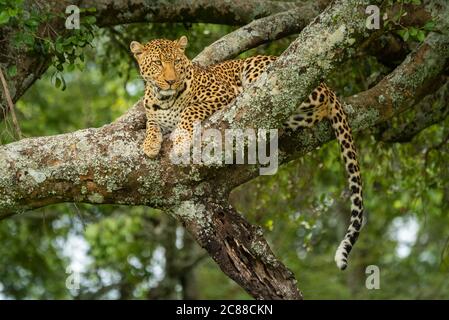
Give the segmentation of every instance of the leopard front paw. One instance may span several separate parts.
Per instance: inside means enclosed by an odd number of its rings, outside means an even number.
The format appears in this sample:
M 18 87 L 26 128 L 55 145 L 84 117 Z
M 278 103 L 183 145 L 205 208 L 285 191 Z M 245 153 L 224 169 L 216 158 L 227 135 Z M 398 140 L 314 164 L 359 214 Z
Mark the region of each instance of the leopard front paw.
M 155 158 L 159 154 L 161 147 L 161 143 L 156 141 L 150 142 L 145 141 L 142 146 L 142 149 L 145 154 L 150 158 Z

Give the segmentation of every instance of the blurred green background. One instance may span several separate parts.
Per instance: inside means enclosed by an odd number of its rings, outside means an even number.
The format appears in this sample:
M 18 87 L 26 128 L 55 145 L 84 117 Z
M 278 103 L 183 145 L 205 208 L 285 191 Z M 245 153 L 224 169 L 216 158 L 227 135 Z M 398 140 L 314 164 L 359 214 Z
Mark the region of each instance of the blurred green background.
M 252 223 L 261 225 L 274 252 L 295 274 L 306 299 L 434 299 L 449 298 L 449 212 L 448 145 L 433 149 L 449 132 L 447 121 L 426 129 L 409 143 L 387 144 L 375 140 L 376 131 L 356 133 L 365 188 L 365 203 L 368 219 L 351 257 L 349 267 L 344 273 L 337 269 L 333 260 L 334 252 L 345 230 L 349 216 L 349 204 L 344 172 L 336 142 L 331 142 L 318 150 L 281 168 L 276 175 L 260 177 L 235 190 L 230 200 Z M 223 274 L 207 254 L 165 213 L 150 208 L 105 205 L 61 204 L 15 216 L 0 222 L 0 297 L 11 299 L 84 299 L 88 298 L 103 299 L 250 299 L 245 292 Z M 135 103 L 143 93 L 143 87 L 135 65 L 127 50 L 130 40 L 144 41 L 161 37 L 173 39 L 186 34 L 190 40 L 187 54 L 191 59 L 210 43 L 233 30 L 227 26 L 200 24 L 134 24 L 95 31 L 93 46 L 84 48 L 85 61 L 79 63 L 79 68 L 67 68 L 62 73 L 67 86 L 65 91 L 55 87 L 55 69 L 51 68 L 17 103 L 19 120 L 25 137 L 60 134 L 88 127 L 98 127 L 113 121 Z M 390 71 L 370 56 L 345 63 L 328 81 L 340 96 L 347 96 L 368 88 L 373 75 L 385 75 Z M 247 52 L 244 56 L 258 53 L 280 54 L 295 37 L 289 37 Z M 368 290 L 365 285 L 366 277 L 365 270 L 370 264 L 380 267 L 380 290 Z M 6 119 L 0 126 L 1 144 L 14 141 L 11 120 Z M 80 275 L 80 289 L 68 289 L 66 283 L 74 271 Z M 409 114 L 404 114 L 401 119 L 406 120 Z

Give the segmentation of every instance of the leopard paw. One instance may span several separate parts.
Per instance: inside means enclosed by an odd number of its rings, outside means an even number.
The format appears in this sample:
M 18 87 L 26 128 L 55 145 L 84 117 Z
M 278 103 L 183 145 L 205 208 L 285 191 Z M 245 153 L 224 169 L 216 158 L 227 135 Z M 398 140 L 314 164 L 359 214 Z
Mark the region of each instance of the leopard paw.
M 156 158 L 159 153 L 161 148 L 161 144 L 159 143 L 146 143 L 146 142 L 142 145 L 142 149 L 145 154 L 150 158 Z

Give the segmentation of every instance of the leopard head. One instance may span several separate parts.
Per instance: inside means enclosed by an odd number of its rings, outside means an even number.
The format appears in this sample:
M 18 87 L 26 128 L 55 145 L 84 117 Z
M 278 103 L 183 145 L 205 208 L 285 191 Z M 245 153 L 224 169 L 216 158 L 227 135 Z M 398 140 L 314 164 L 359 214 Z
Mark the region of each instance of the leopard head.
M 153 40 L 143 45 L 136 41 L 132 41 L 130 45 L 130 49 L 138 63 L 141 76 L 146 81 L 146 86 L 150 86 L 155 96 L 160 100 L 169 100 L 176 96 L 177 92 L 184 87 L 184 83 L 188 74 L 191 63 L 184 53 L 188 42 L 187 37 L 183 36 L 179 39 L 174 41 L 163 39 L 159 39 Z

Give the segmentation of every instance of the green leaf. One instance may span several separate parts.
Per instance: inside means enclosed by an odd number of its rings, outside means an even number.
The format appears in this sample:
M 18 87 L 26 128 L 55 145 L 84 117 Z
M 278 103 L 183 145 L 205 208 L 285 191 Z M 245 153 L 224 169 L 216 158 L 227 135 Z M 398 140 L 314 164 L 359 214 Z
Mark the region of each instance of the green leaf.
M 69 64 L 66 69 L 68 72 L 71 72 L 75 70 L 75 65 L 72 63 L 73 64 Z
M 7 71 L 7 72 L 10 77 L 14 77 L 17 73 L 17 66 L 15 65 L 13 65 L 9 67 Z
M 17 8 L 8 8 L 7 12 L 10 17 L 14 17 L 17 16 L 17 13 L 18 15 L 19 9 Z
M 84 69 L 84 65 L 82 64 L 77 64 L 75 65 L 78 70 L 82 72 Z
M 408 30 L 406 29 L 401 29 L 403 30 L 398 30 L 397 33 L 401 36 L 404 41 L 407 41 L 408 40 L 410 35 Z
M 69 36 L 71 37 L 64 38 L 62 42 L 64 46 L 66 46 L 72 43 L 72 41 L 74 37 L 73 36 Z
M 33 35 L 29 33 L 24 33 L 22 37 L 22 39 L 23 43 L 24 43 L 29 46 L 32 46 L 34 43 L 35 39 Z
M 425 32 L 421 30 L 419 30 L 417 36 L 417 40 L 421 42 L 423 42 L 425 40 L 426 36 Z
M 431 20 L 432 21 L 428 21 L 423 27 L 424 30 L 431 31 L 435 28 L 435 22 Z
M 9 22 L 10 17 L 7 12 L 3 11 L 4 12 L 0 12 L 0 25 L 3 24 L 5 24 Z
M 403 40 L 406 41 L 408 40 L 410 35 L 408 30 L 406 30 L 403 36 Z
M 56 52 L 60 53 L 64 53 L 63 43 L 62 45 L 62 43 L 58 41 L 57 43 L 56 41 L 55 48 Z
M 28 19 L 24 22 L 25 24 L 26 25 L 30 27 L 35 28 L 39 25 L 39 20 L 37 18 L 31 17 L 33 18 Z
M 63 92 L 66 88 L 66 83 L 64 78 L 61 74 L 62 88 L 61 88 Z
M 55 80 L 55 87 L 58 88 L 61 86 L 61 80 L 57 77 Z
M 94 24 L 96 21 L 96 17 L 94 16 L 86 16 L 88 17 L 84 17 L 84 22 L 87 24 Z

